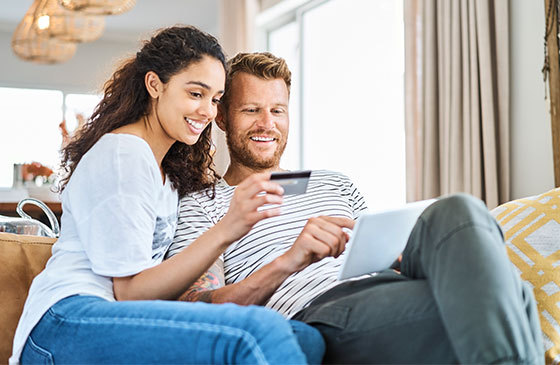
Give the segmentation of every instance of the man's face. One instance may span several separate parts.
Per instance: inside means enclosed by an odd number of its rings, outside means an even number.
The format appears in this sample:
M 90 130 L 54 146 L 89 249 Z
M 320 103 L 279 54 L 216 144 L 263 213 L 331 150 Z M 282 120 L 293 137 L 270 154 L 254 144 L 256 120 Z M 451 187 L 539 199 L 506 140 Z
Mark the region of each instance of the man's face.
M 256 170 L 272 169 L 278 168 L 280 160 L 286 146 L 289 127 L 289 117 L 288 112 L 289 94 L 285 82 L 281 79 L 265 80 L 246 73 L 241 72 L 235 74 L 232 79 L 227 114 L 224 121 L 226 134 L 231 160 Z

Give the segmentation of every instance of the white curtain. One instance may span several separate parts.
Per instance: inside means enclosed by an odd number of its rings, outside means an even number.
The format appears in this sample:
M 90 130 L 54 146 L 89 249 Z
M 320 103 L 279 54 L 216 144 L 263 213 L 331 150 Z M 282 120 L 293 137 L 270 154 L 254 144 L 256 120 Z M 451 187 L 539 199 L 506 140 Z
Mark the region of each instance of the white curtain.
M 239 52 L 248 52 L 253 50 L 256 28 L 255 23 L 255 19 L 259 11 L 259 0 L 220 0 L 219 6 L 220 32 L 218 37 L 221 44 L 225 51 L 228 58 L 232 57 Z M 217 172 L 222 176 L 225 171 L 229 163 L 229 155 L 224 133 L 214 123 L 212 137 L 217 150 L 213 157 Z

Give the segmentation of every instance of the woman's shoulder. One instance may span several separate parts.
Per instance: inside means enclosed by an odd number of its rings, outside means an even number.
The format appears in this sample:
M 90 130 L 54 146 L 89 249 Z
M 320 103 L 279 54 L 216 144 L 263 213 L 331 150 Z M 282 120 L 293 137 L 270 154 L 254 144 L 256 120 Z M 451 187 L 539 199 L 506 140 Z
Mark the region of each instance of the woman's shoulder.
M 101 137 L 96 143 L 82 158 L 72 176 L 73 180 L 82 180 L 82 178 L 92 181 L 100 182 L 104 180 L 108 183 L 112 181 L 117 182 L 117 180 L 126 181 L 130 179 L 135 179 L 140 180 L 146 183 L 146 179 L 156 183 L 161 183 L 160 171 L 152 151 L 146 141 L 139 137 L 128 134 L 116 134 L 108 133 Z
M 153 156 L 151 149 L 146 141 L 142 138 L 136 135 L 121 133 L 107 133 L 102 136 L 92 148 L 92 150 L 96 149 L 100 151 L 109 151 L 115 153 L 123 153 L 132 152 L 143 154 L 150 154 Z
M 107 133 L 100 138 L 97 142 L 83 157 L 94 161 L 101 160 L 105 163 L 109 162 L 109 158 L 113 161 L 127 164 L 146 163 L 157 169 L 158 165 L 151 149 L 145 140 L 137 136 L 129 134 L 119 134 Z

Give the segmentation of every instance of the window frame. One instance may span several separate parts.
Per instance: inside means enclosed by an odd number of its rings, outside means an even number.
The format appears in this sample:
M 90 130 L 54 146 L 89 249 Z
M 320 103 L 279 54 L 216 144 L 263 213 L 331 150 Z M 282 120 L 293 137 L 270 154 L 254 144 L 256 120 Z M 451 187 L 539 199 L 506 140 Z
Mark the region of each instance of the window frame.
M 66 114 L 68 110 L 67 99 L 66 101 L 68 95 L 78 94 L 79 95 L 99 95 L 98 93 L 90 91 L 85 91 L 81 88 L 65 87 L 50 86 L 36 85 L 28 85 L 24 83 L 0 83 L 0 88 L 14 89 L 34 91 L 47 91 L 60 92 L 62 95 L 61 114 L 62 118 L 60 122 L 66 118 Z M 0 186 L 0 190 L 9 189 L 13 188 L 13 186 Z M 48 166 L 57 171 L 58 165 L 54 166 Z M 7 171 L 5 172 L 0 172 L 1 173 L 5 173 L 9 174 L 14 172 L 12 171 Z M 17 161 L 12 161 L 11 164 L 20 163 Z M 34 161 L 26 161 L 26 163 L 30 163 Z

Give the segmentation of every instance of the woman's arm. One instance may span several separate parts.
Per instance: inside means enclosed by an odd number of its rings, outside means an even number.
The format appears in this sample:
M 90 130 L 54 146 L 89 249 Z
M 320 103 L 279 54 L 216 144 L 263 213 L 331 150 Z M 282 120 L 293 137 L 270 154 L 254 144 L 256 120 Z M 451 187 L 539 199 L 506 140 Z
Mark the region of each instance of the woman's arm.
M 189 288 L 218 258 L 230 244 L 242 237 L 259 221 L 280 214 L 278 209 L 258 210 L 264 204 L 282 204 L 282 188 L 277 184 L 269 181 L 269 173 L 262 173 L 253 175 L 237 186 L 227 214 L 213 227 L 204 233 L 183 251 L 158 265 L 131 276 L 113 278 L 114 293 L 117 300 L 139 300 L 154 299 L 175 300 Z

